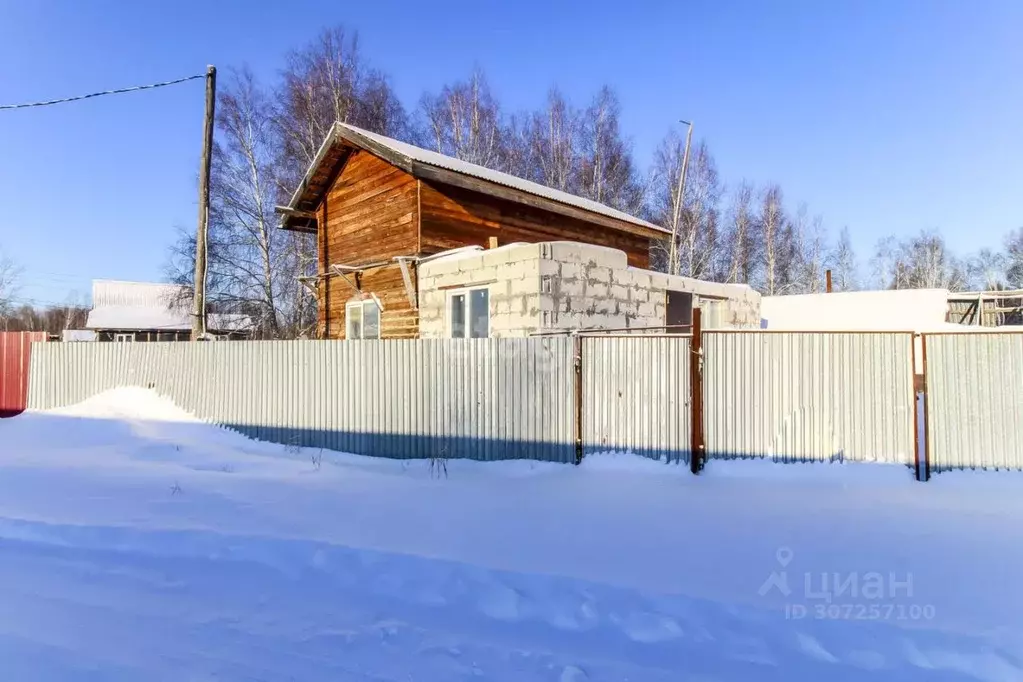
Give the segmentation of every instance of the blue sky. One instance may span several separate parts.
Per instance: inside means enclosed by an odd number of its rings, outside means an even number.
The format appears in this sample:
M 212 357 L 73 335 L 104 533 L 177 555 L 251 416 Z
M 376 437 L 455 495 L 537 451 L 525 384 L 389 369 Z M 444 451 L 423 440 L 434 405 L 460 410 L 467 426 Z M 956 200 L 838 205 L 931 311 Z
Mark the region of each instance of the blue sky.
M 323 27 L 340 23 L 359 31 L 364 54 L 391 79 L 405 104 L 480 65 L 508 111 L 537 106 L 554 83 L 581 105 L 605 81 L 617 88 L 623 102 L 623 124 L 641 167 L 646 167 L 656 144 L 679 117 L 696 121 L 696 137 L 707 139 L 725 181 L 780 182 L 792 207 L 803 201 L 834 230 L 848 224 L 863 266 L 877 237 L 937 228 L 960 252 L 999 244 L 1004 233 L 1023 224 L 1023 4 L 1015 0 L 935 1 L 677 2 L 549 2 L 545 1 L 428 3 L 352 2 L 164 2 L 0 0 L 0 104 L 47 99 L 201 73 L 209 62 L 222 70 L 247 63 L 262 78 L 273 79 L 287 51 L 313 38 Z M 201 142 L 202 82 L 46 108 L 0 113 L 0 248 L 24 267 L 21 297 L 36 302 L 63 301 L 71 290 L 88 296 L 91 278 L 159 279 L 176 227 L 195 228 L 195 179 Z

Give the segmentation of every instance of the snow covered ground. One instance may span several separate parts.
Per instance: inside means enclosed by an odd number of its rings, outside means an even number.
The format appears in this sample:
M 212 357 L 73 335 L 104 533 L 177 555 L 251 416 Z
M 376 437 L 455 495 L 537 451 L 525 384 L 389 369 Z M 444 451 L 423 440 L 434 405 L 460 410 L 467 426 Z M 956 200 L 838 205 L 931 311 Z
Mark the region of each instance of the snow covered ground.
M 1023 672 L 1023 478 L 1016 474 L 944 474 L 917 484 L 906 469 L 865 465 L 778 466 L 759 462 L 712 463 L 698 479 L 682 469 L 629 456 L 597 456 L 578 467 L 524 461 L 497 463 L 450 462 L 447 477 L 432 476 L 428 463 L 370 459 L 262 444 L 196 421 L 142 389 L 119 389 L 72 408 L 0 421 L 0 679 L 9 680 L 603 680 L 1020 680 Z

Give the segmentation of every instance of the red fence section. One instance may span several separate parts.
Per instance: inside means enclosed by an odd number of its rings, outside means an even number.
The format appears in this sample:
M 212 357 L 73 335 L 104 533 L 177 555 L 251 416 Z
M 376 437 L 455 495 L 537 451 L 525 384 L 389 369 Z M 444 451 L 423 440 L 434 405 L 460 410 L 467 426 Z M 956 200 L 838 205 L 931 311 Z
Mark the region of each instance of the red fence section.
M 27 402 L 31 343 L 46 341 L 48 335 L 44 332 L 0 332 L 0 418 L 17 415 L 25 409 Z

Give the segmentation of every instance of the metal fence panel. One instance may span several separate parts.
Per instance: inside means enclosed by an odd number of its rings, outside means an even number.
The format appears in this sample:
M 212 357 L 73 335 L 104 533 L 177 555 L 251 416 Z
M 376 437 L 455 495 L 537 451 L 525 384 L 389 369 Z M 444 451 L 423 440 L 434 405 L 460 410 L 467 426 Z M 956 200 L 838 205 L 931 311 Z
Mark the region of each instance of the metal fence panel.
M 925 357 L 928 460 L 932 471 L 943 471 L 970 468 L 1001 469 L 1023 469 L 1023 333 L 997 333 L 933 334 L 924 336 Z
M 582 342 L 582 372 L 583 398 L 582 431 L 584 455 L 602 451 L 624 451 L 658 459 L 689 462 L 691 443 L 690 372 L 690 338 L 686 336 L 637 336 L 633 337 L 583 337 Z
M 33 343 L 45 342 L 48 335 L 44 332 L 0 332 L 0 417 L 8 417 L 17 415 L 26 408 L 29 362 Z
M 860 461 L 914 464 L 914 430 L 913 337 L 912 333 L 708 332 L 703 337 L 704 367 L 703 371 L 706 450 L 708 458 L 766 457 L 785 462 L 828 461 Z
M 223 342 L 209 343 L 103 343 L 47 344 L 32 354 L 29 405 L 35 410 L 68 405 L 121 385 L 153 388 L 198 417 L 267 441 L 390 457 L 464 457 L 476 459 L 526 458 L 568 462 L 575 460 L 574 406 L 575 396 L 573 339 L 556 337 L 529 339 Z

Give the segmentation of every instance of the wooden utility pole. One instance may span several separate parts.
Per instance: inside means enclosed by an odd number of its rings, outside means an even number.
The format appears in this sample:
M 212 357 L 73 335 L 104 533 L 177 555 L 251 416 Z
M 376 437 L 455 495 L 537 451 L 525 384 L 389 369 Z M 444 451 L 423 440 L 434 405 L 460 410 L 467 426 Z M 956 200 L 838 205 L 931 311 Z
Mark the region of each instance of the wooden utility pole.
M 211 65 L 207 67 L 204 124 L 204 139 L 199 181 L 199 201 L 194 282 L 194 293 L 193 324 L 191 337 L 193 341 L 206 338 L 207 329 L 206 282 L 210 181 L 212 148 L 213 140 L 216 87 L 216 68 Z
M 674 275 L 678 274 L 679 267 L 678 258 L 678 240 L 680 213 L 684 199 L 685 184 L 693 126 L 692 122 L 679 121 L 688 125 L 688 129 L 684 151 L 683 159 L 673 217 L 671 242 L 669 252 L 668 273 Z

